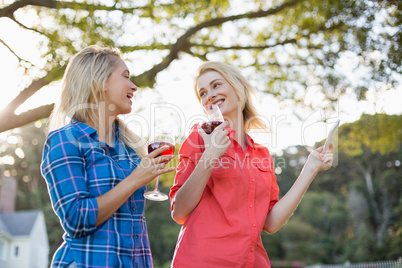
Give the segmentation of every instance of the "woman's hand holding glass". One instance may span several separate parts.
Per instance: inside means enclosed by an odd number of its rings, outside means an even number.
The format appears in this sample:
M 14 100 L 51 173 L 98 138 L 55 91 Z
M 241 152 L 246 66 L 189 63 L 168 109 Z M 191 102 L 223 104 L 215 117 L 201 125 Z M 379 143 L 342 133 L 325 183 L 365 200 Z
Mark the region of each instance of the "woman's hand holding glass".
M 165 127 L 166 128 L 160 128 L 156 129 L 149 141 L 148 147 L 148 151 L 149 155 L 154 154 L 152 153 L 161 148 L 167 148 L 160 153 L 156 155 L 158 159 L 159 158 L 165 156 L 172 156 L 168 159 L 164 159 L 159 165 L 165 165 L 174 157 L 175 149 L 175 141 L 173 133 Z M 155 184 L 155 188 L 151 191 L 145 192 L 144 197 L 150 200 L 157 201 L 164 201 L 168 199 L 168 195 L 165 194 L 159 191 L 159 173 L 156 178 Z
M 148 184 L 156 177 L 161 175 L 175 170 L 175 167 L 171 167 L 167 168 L 165 167 L 167 162 L 174 158 L 174 155 L 165 155 L 157 156 L 169 149 L 169 146 L 165 146 L 155 150 L 149 154 L 144 157 L 143 158 L 137 168 L 133 170 L 132 175 L 136 178 L 136 182 L 139 186 L 139 188 Z
M 210 164 L 215 164 L 216 160 L 219 162 L 219 166 L 222 167 L 219 157 L 225 153 L 230 144 L 230 140 L 227 136 L 228 133 L 225 129 L 228 123 L 224 121 L 224 119 L 220 109 L 218 105 L 212 104 L 208 104 L 203 106 L 203 110 L 207 117 L 207 120 L 206 120 L 200 124 L 198 131 L 204 140 L 205 150 L 208 155 L 208 159 L 211 160 Z
M 215 128 L 211 134 L 207 134 L 201 126 L 198 127 L 198 131 L 203 139 L 205 148 L 204 154 L 206 154 L 206 158 L 210 165 L 214 166 L 217 160 L 219 162 L 219 166 L 222 167 L 222 165 L 219 158 L 225 153 L 228 148 L 230 144 L 230 140 L 228 136 L 228 132 L 225 128 L 229 123 L 225 121 Z

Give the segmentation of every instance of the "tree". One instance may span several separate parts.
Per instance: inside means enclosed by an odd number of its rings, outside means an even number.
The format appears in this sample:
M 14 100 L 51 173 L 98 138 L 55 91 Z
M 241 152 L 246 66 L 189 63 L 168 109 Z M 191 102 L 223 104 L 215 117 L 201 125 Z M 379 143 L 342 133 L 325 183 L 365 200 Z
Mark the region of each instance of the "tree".
M 42 177 L 40 170 L 41 159 L 45 138 L 45 119 L 11 131 L 5 140 L 0 139 L 0 162 L 2 174 L 0 174 L 0 184 L 3 176 L 11 176 L 15 178 L 17 183 L 16 210 L 40 210 L 44 213 L 49 243 L 49 257 L 51 258 L 55 250 L 59 247 L 62 242 L 62 237 L 63 231 L 59 219 L 52 208 L 48 192 L 46 182 Z
M 376 115 L 364 115 L 357 121 L 350 124 L 345 124 L 339 138 L 339 150 L 343 152 L 343 157 L 348 160 L 344 164 L 359 177 L 363 179 L 366 187 L 364 194 L 368 197 L 370 208 L 373 212 L 373 219 L 376 235 L 377 246 L 381 246 L 384 240 L 384 234 L 393 219 L 392 209 L 399 203 L 399 190 L 401 186 L 400 179 L 402 174 L 399 167 L 400 163 L 402 148 L 402 117 L 398 115 L 374 114 Z
M 401 234 L 401 222 L 402 200 L 400 195 L 402 171 L 401 167 L 402 151 L 402 115 L 373 114 L 375 115 L 364 115 L 358 120 L 352 123 L 342 124 L 339 129 L 338 142 L 338 165 L 325 172 L 320 172 L 312 184 L 292 217 L 286 225 L 275 234 L 262 237 L 271 260 L 275 261 L 279 260 L 306 261 L 310 264 L 317 262 L 326 263 L 341 263 L 348 260 L 354 262 L 375 261 L 399 258 L 400 253 L 398 249 L 402 243 Z M 309 152 L 301 146 L 287 148 L 281 157 L 286 161 L 277 177 L 282 196 L 287 192 L 300 172 Z M 315 147 L 322 145 L 324 141 L 320 141 Z
M 38 91 L 60 79 L 70 57 L 80 49 L 91 44 L 119 47 L 127 60 L 141 63 L 142 70 L 131 78 L 141 87 L 153 87 L 159 73 L 165 71 L 173 61 L 181 59 L 186 55 L 204 60 L 224 60 L 249 69 L 249 76 L 259 87 L 281 99 L 287 99 L 305 105 L 314 105 L 305 97 L 312 94 L 322 102 L 335 100 L 350 86 L 361 99 L 368 89 L 391 88 L 397 85 L 397 76 L 401 71 L 401 55 L 399 51 L 402 43 L 400 27 L 401 17 L 401 1 L 354 0 L 350 1 L 289 0 L 285 1 L 243 1 L 240 7 L 224 0 L 186 1 L 162 1 L 158 0 L 136 1 L 94 1 L 19 0 L 0 4 L 0 18 L 11 20 L 27 32 L 33 33 L 40 42 L 38 49 L 42 56 L 41 66 L 35 66 L 30 61 L 19 56 L 12 44 L 0 39 L 1 44 L 13 53 L 32 81 L 0 113 L 0 133 L 49 116 L 54 104 L 43 105 L 21 114 L 15 114 L 16 109 Z M 365 67 L 365 79 L 353 82 L 346 79 L 340 70 L 340 59 L 354 58 L 355 68 Z

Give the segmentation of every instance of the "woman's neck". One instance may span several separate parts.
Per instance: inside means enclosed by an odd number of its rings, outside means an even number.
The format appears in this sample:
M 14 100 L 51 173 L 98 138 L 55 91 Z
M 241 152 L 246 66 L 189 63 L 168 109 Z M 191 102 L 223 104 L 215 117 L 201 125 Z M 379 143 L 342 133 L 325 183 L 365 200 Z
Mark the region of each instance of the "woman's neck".
M 89 120 L 88 125 L 89 125 L 96 130 L 97 130 L 98 136 L 98 140 L 106 143 L 110 146 L 113 147 L 114 138 L 113 125 L 116 119 L 115 117 L 108 117 L 108 119 L 98 120 L 97 119 L 96 125 L 93 121 Z
M 243 149 L 243 151 L 245 151 L 247 147 L 247 143 L 246 134 L 244 126 L 244 121 L 242 115 L 241 115 L 239 121 L 238 119 L 232 120 L 231 124 L 229 125 L 235 132 L 234 140 L 235 140 L 240 144 Z

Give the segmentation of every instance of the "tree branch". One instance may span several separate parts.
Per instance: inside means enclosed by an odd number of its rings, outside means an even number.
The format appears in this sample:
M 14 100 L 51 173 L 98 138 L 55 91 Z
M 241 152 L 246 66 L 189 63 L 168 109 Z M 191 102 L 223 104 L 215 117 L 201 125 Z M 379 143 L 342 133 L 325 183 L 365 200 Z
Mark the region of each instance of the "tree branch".
M 14 113 L 16 109 L 34 94 L 41 89 L 41 88 L 58 79 L 61 78 L 65 68 L 65 66 L 61 66 L 58 68 L 54 68 L 50 71 L 43 77 L 32 81 L 30 85 L 23 90 L 3 109 L 0 113 L 4 113 L 9 114 Z
M 275 14 L 297 3 L 302 0 L 291 0 L 275 8 L 225 17 L 221 17 L 212 19 L 199 24 L 191 28 L 178 39 L 176 43 L 170 46 L 170 53 L 164 60 L 149 70 L 134 78 L 139 86 L 151 86 L 155 83 L 157 74 L 169 66 L 171 62 L 178 58 L 180 52 L 188 52 L 191 45 L 190 38 L 196 33 L 204 28 L 213 27 L 218 26 L 226 22 L 244 19 L 251 19 L 264 17 Z M 0 112 L 0 119 L 2 119 L 0 127 L 0 132 L 24 125 L 25 124 L 49 115 L 53 105 L 42 106 L 28 112 L 19 115 L 15 115 L 15 110 L 30 97 L 41 88 L 60 77 L 60 73 L 64 70 L 64 66 L 59 69 L 50 72 L 43 78 L 33 81 L 31 85 L 22 91 L 4 110 Z M 20 0 L 0 10 L 0 17 L 5 14 L 13 20 L 13 11 L 25 6 L 32 5 L 53 8 L 80 8 L 78 3 L 74 3 L 60 2 L 52 0 Z M 95 5 L 90 6 L 96 9 L 106 8 L 103 10 L 116 10 L 117 7 L 110 7 Z M 89 7 L 87 4 L 82 4 L 87 8 Z M 121 8 L 117 10 L 123 11 Z
M 18 115 L 17 115 L 13 113 L 9 113 L 1 112 L 0 115 L 0 133 L 9 130 L 20 127 L 27 124 L 40 119 L 48 117 L 51 113 L 52 109 L 53 111 L 54 104 L 48 104 L 50 105 L 41 106 L 37 108 L 27 111 Z
M 250 46 L 240 46 L 236 45 L 232 46 L 225 46 L 227 47 L 212 45 L 196 43 L 189 43 L 192 47 L 196 47 L 211 48 L 215 49 L 215 51 L 224 50 L 262 50 L 273 47 L 288 44 L 293 44 L 297 43 L 297 40 L 295 39 L 292 39 L 277 43 L 273 45 Z
M 111 6 L 95 4 L 89 4 L 85 2 L 69 2 L 65 1 L 45 0 L 21 0 L 15 2 L 8 6 L 4 8 L 0 9 L 0 17 L 7 17 L 12 18 L 15 11 L 21 8 L 28 6 L 32 6 L 45 7 L 55 9 L 61 9 L 84 10 L 92 10 L 115 11 L 120 11 L 128 14 L 132 13 L 136 10 L 148 10 L 153 8 L 149 6 L 142 6 L 126 8 L 120 8 L 115 5 Z M 165 4 L 160 6 L 170 6 L 173 4 Z
M 14 50 L 10 47 L 1 39 L 0 38 L 0 43 L 4 45 L 18 60 L 19 62 L 23 62 L 22 61 L 30 63 L 31 65 L 36 67 L 35 64 L 34 64 L 31 62 L 27 60 L 20 58 Z
M 140 86 L 151 86 L 155 83 L 156 75 L 162 70 L 168 67 L 170 63 L 174 60 L 178 58 L 179 52 L 187 51 L 190 44 L 190 38 L 196 33 L 204 28 L 214 27 L 221 25 L 226 22 L 238 20 L 247 18 L 251 19 L 264 17 L 276 14 L 281 11 L 288 7 L 296 4 L 302 0 L 292 0 L 287 2 L 286 2 L 279 6 L 268 10 L 263 10 L 225 17 L 221 17 L 212 19 L 199 24 L 191 28 L 179 38 L 178 38 L 176 43 L 171 47 L 169 55 L 160 63 L 156 65 L 152 68 L 142 74 L 135 77 L 134 78 Z

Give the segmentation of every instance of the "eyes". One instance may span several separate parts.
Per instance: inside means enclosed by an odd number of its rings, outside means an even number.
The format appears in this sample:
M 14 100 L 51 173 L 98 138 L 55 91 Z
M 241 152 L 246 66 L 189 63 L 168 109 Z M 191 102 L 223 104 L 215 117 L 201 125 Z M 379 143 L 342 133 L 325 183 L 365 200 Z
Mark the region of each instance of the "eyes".
M 123 77 L 129 79 L 130 79 L 130 72 L 128 70 L 124 70 L 122 74 Z
M 123 78 L 124 77 L 128 79 L 130 79 L 130 78 L 129 74 L 123 74 Z
M 202 98 L 207 94 L 207 90 L 203 89 L 199 92 L 199 96 Z M 221 84 L 220 82 L 215 82 L 213 83 L 211 88 L 213 89 L 217 89 Z

